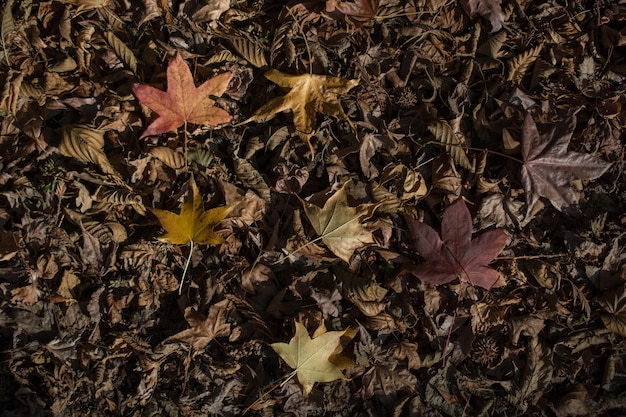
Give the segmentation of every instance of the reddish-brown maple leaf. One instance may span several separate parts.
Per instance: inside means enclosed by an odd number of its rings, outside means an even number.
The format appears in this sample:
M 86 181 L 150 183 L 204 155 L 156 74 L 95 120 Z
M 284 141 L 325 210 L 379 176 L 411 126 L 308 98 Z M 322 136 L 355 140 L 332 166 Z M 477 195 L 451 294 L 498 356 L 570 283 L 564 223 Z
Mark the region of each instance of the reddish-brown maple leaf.
M 522 139 L 522 155 L 524 163 L 521 170 L 522 183 L 526 193 L 527 211 L 529 212 L 540 197 L 546 197 L 559 210 L 576 204 L 578 200 L 571 187 L 571 182 L 577 178 L 583 180 L 590 180 L 601 176 L 611 165 L 591 155 L 567 150 L 570 141 L 576 125 L 575 114 L 558 124 L 547 135 L 540 135 L 536 125 L 531 116 L 527 115 L 524 122 Z
M 463 199 L 459 198 L 448 207 L 444 212 L 441 223 L 441 239 L 437 232 L 427 224 L 407 218 L 407 222 L 416 249 L 426 261 L 416 266 L 412 272 L 416 276 L 422 280 L 437 285 L 445 284 L 459 278 L 474 285 L 489 289 L 495 286 L 499 277 L 498 272 L 487 265 L 504 249 L 509 236 L 499 228 L 485 232 L 472 240 L 472 220 L 471 215 Z
M 167 91 L 163 91 L 147 85 L 139 84 L 134 84 L 132 88 L 134 93 L 142 103 L 158 114 L 158 118 L 150 124 L 141 137 L 160 134 L 175 130 L 186 122 L 201 125 L 215 126 L 229 122 L 233 118 L 224 110 L 214 106 L 215 102 L 210 96 L 219 97 L 225 92 L 232 77 L 233 73 L 224 73 L 210 79 L 198 87 L 195 86 L 191 72 L 179 52 L 170 62 L 167 69 Z

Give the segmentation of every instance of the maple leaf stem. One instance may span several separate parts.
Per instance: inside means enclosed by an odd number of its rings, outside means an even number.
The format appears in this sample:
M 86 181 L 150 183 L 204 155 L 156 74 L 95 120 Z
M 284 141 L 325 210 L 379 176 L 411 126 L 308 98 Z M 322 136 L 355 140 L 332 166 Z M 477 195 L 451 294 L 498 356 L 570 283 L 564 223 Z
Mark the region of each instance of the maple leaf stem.
M 184 268 L 179 287 L 178 295 L 182 295 L 182 289 L 185 277 L 192 257 L 194 246 L 194 242 L 192 239 L 190 242 L 190 249 L 188 257 Z
M 188 124 L 187 120 L 184 121 L 183 132 L 183 146 L 185 166 L 186 167 L 188 166 L 188 162 L 187 145 L 187 128 Z M 193 242 L 192 240 L 192 244 L 193 246 Z
M 297 253 L 308 246 L 317 242 L 323 239 L 323 236 L 320 236 L 316 238 L 299 247 L 295 250 L 286 255 L 283 256 L 273 263 L 272 264 L 272 265 L 276 265 L 280 263 L 289 258 L 289 256 L 293 255 L 293 254 Z
M 472 150 L 480 152 L 486 152 L 490 154 L 497 155 L 519 163 L 523 165 L 524 161 L 501 152 L 491 150 L 483 148 L 468 147 L 463 145 L 455 144 L 444 143 L 437 141 L 428 141 L 425 145 L 431 144 L 436 145 L 443 147 L 455 147 L 460 148 L 466 150 Z
M 454 326 L 455 321 L 457 316 L 458 308 L 458 306 L 457 306 L 454 313 L 451 325 L 450 326 L 446 340 L 445 346 L 444 346 L 442 362 L 443 367 L 446 367 L 447 353 L 451 336 Z

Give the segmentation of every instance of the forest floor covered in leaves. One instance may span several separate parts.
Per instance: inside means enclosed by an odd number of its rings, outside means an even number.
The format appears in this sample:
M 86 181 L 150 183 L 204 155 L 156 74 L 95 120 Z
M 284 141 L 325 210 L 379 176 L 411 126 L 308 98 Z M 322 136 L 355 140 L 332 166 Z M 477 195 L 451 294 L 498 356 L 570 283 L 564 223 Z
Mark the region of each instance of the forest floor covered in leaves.
M 377 0 L 291 2 L 216 0 L 8 0 L 2 8 L 0 64 L 0 416 L 47 416 L 621 416 L 626 415 L 626 190 L 624 153 L 626 114 L 626 5 L 623 1 Z

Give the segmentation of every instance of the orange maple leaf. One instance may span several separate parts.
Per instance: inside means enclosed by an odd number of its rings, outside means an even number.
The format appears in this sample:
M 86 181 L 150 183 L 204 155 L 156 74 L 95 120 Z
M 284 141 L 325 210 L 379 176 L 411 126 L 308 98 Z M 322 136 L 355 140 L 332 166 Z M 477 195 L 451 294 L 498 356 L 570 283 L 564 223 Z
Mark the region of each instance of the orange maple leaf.
M 210 96 L 221 96 L 226 90 L 234 73 L 224 73 L 210 79 L 198 87 L 195 86 L 191 72 L 178 51 L 176 56 L 170 61 L 167 70 L 167 80 L 168 88 L 166 92 L 144 84 L 134 84 L 132 88 L 134 93 L 141 102 L 159 115 L 157 119 L 151 123 L 141 136 L 141 138 L 152 135 L 156 135 L 175 130 L 186 122 L 201 125 L 215 126 L 229 122 L 233 117 L 224 110 L 214 106 L 215 102 Z

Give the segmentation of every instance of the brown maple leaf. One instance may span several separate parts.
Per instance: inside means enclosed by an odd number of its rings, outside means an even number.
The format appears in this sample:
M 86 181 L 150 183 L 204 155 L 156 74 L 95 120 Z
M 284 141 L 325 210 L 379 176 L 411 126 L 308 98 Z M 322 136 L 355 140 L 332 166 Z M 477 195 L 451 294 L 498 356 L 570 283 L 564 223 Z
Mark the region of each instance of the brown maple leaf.
M 500 229 L 494 229 L 486 232 L 472 240 L 472 219 L 469 211 L 463 199 L 459 198 L 444 210 L 441 225 L 441 237 L 431 226 L 407 217 L 407 221 L 415 248 L 426 261 L 416 266 L 411 272 L 420 279 L 436 285 L 444 284 L 459 278 L 472 284 L 489 290 L 498 284 L 499 276 L 498 272 L 487 265 L 504 249 L 508 239 L 508 235 Z
M 230 335 L 231 325 L 227 322 L 228 317 L 234 310 L 234 304 L 229 300 L 224 300 L 212 305 L 207 316 L 199 312 L 193 307 L 187 307 L 185 310 L 185 319 L 191 327 L 167 338 L 166 342 L 174 340 L 181 341 L 189 344 L 193 348 L 194 354 L 201 353 L 209 343 L 215 338 Z
M 358 84 L 358 80 L 352 80 L 335 77 L 308 74 L 296 75 L 290 75 L 273 69 L 265 73 L 265 77 L 282 87 L 289 90 L 285 96 L 276 97 L 259 108 L 246 122 L 253 121 L 263 122 L 273 117 L 278 113 L 288 110 L 293 111 L 295 129 L 301 134 L 308 134 L 312 133 L 316 125 L 315 121 L 316 113 L 324 113 L 345 121 L 352 125 L 351 121 L 344 112 L 338 100 L 337 96 L 346 92 Z
M 167 69 L 167 78 L 168 88 L 166 92 L 147 85 L 139 84 L 134 84 L 132 88 L 134 93 L 143 104 L 147 106 L 160 116 L 142 133 L 141 138 L 152 135 L 156 135 L 175 130 L 186 122 L 201 125 L 215 126 L 229 122 L 233 118 L 224 110 L 214 106 L 215 102 L 210 96 L 221 96 L 226 90 L 230 81 L 234 74 L 230 73 L 224 73 L 208 80 L 198 87 L 195 87 L 191 72 L 179 52 L 170 62 Z
M 605 173 L 611 165 L 595 157 L 588 154 L 569 151 L 567 149 L 576 125 L 576 119 L 575 114 L 558 124 L 547 135 L 540 135 L 536 125 L 531 116 L 527 115 L 524 122 L 522 138 L 521 137 L 523 164 L 521 171 L 522 182 L 526 193 L 527 209 L 529 214 L 539 197 L 546 197 L 559 210 L 575 204 L 579 201 L 571 188 L 571 182 L 577 178 L 583 180 L 595 179 Z

